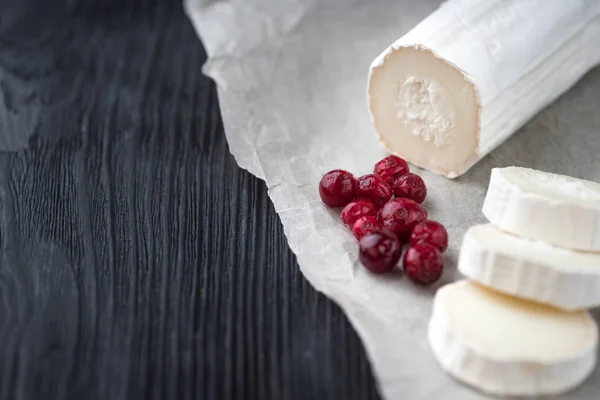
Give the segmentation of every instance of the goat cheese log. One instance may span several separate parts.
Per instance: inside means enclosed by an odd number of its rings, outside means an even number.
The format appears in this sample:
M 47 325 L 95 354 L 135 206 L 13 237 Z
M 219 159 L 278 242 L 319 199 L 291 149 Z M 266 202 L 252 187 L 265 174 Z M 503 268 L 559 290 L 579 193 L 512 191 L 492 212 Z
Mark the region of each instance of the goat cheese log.
M 450 0 L 380 54 L 370 66 L 367 92 L 371 119 L 383 147 L 417 166 L 451 178 L 459 176 L 504 141 L 538 112 L 567 90 L 600 61 L 600 0 Z

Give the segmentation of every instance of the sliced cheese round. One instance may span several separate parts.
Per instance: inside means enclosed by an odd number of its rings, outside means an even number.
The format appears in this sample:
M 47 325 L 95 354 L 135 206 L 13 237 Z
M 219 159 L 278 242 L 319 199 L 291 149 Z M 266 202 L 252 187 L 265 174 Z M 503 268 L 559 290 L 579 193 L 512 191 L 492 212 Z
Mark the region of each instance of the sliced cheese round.
M 600 251 L 600 184 L 593 182 L 521 167 L 493 168 L 488 189 L 482 210 L 487 219 L 495 226 L 505 231 L 510 232 L 528 239 L 544 241 L 550 244 L 571 249 L 587 251 Z
M 460 281 L 445 286 L 438 290 L 435 297 L 432 316 L 428 328 L 428 339 L 434 355 L 444 370 L 456 379 L 486 393 L 498 395 L 523 396 L 537 396 L 563 393 L 581 384 L 591 373 L 595 366 L 598 337 L 598 327 L 587 311 L 569 312 L 512 297 L 490 290 L 470 281 Z
M 483 285 L 505 293 L 568 310 L 585 309 L 600 306 L 600 254 L 573 251 L 553 246 L 543 242 L 527 240 L 501 231 L 492 224 L 474 226 L 468 230 L 464 237 L 459 255 L 458 268 L 463 275 Z

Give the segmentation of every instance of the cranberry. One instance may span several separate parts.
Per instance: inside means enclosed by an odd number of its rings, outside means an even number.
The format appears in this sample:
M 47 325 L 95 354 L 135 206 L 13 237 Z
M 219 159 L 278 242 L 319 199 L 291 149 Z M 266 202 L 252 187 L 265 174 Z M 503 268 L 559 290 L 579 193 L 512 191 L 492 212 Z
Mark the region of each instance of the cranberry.
M 365 199 L 357 199 L 347 204 L 341 211 L 341 221 L 349 227 L 352 227 L 355 221 L 360 218 L 364 216 L 376 216 L 378 210 L 376 205 L 372 201 Z
M 330 207 L 340 207 L 344 206 L 354 199 L 357 186 L 356 180 L 350 172 L 343 170 L 334 170 L 325 174 L 320 181 L 319 188 L 320 197 L 325 204 Z
M 443 258 L 440 252 L 433 246 L 426 243 L 422 242 L 408 248 L 403 259 L 403 265 L 405 273 L 409 279 L 416 283 L 424 285 L 430 284 L 436 281 L 441 277 L 443 270 Z
M 392 185 L 394 194 L 396 197 L 403 198 L 408 198 L 413 200 L 418 203 L 422 203 L 424 201 L 427 194 L 427 189 L 425 184 L 421 177 L 413 173 L 409 173 L 394 180 Z
M 447 251 L 448 243 L 448 234 L 443 225 L 438 222 L 430 220 L 426 220 L 426 221 L 419 223 L 414 227 L 410 236 L 410 245 L 413 246 L 421 242 L 427 243 L 437 248 L 441 252 Z
M 373 174 L 368 174 L 358 178 L 358 186 L 356 194 L 356 198 L 365 198 L 374 202 L 378 206 L 380 206 L 392 198 L 392 191 L 391 186 L 384 181 L 381 177 Z
M 408 173 L 409 171 L 409 167 L 406 161 L 403 159 L 394 155 L 390 155 L 375 164 L 374 173 L 382 178 L 391 185 L 395 179 Z
M 364 236 L 370 233 L 381 230 L 381 225 L 374 216 L 363 216 L 355 221 L 352 227 L 352 231 L 355 237 L 359 240 Z
M 425 209 L 415 202 L 406 198 L 397 198 L 386 203 L 380 211 L 379 218 L 382 227 L 398 235 L 401 240 L 407 241 L 411 232 L 415 225 L 427 219 L 427 213 Z
M 385 231 L 378 231 L 366 235 L 360 239 L 359 244 L 360 251 L 359 256 L 360 260 L 366 268 L 373 272 L 385 272 L 393 268 L 398 262 L 401 256 L 402 250 L 402 245 L 393 233 Z

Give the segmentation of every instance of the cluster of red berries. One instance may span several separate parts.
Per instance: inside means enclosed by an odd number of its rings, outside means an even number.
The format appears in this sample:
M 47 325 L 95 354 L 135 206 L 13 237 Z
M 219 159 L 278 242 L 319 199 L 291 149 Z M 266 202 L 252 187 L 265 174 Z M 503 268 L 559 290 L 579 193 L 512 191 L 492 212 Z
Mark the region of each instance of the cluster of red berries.
M 425 184 L 419 176 L 409 172 L 408 164 L 401 158 L 391 155 L 375 164 L 374 173 L 355 178 L 350 172 L 343 170 L 334 170 L 327 173 L 321 179 L 319 189 L 321 199 L 328 207 L 342 207 L 341 214 L 342 222 L 351 229 L 354 235 L 359 240 L 360 259 L 364 266 L 373 272 L 386 272 L 395 267 L 401 258 L 403 243 L 409 244 L 402 261 L 405 274 L 413 281 L 420 284 L 429 284 L 438 280 L 443 272 L 443 260 L 442 253 L 447 249 L 448 237 L 446 229 L 439 223 L 428 219 L 428 212 L 421 204 L 428 193 Z

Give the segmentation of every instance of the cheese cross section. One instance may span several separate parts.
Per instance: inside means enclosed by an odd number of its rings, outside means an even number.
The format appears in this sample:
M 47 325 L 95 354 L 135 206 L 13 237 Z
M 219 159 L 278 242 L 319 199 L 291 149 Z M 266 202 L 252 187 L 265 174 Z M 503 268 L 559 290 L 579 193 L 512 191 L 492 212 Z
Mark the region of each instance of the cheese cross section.
M 443 287 L 436 293 L 432 315 L 428 329 L 428 339 L 434 355 L 444 369 L 456 379 L 488 393 L 503 395 L 535 396 L 547 394 L 558 394 L 574 388 L 587 378 L 595 367 L 598 336 L 598 327 L 587 311 L 569 312 L 508 296 L 488 289 L 468 281 L 460 281 Z

